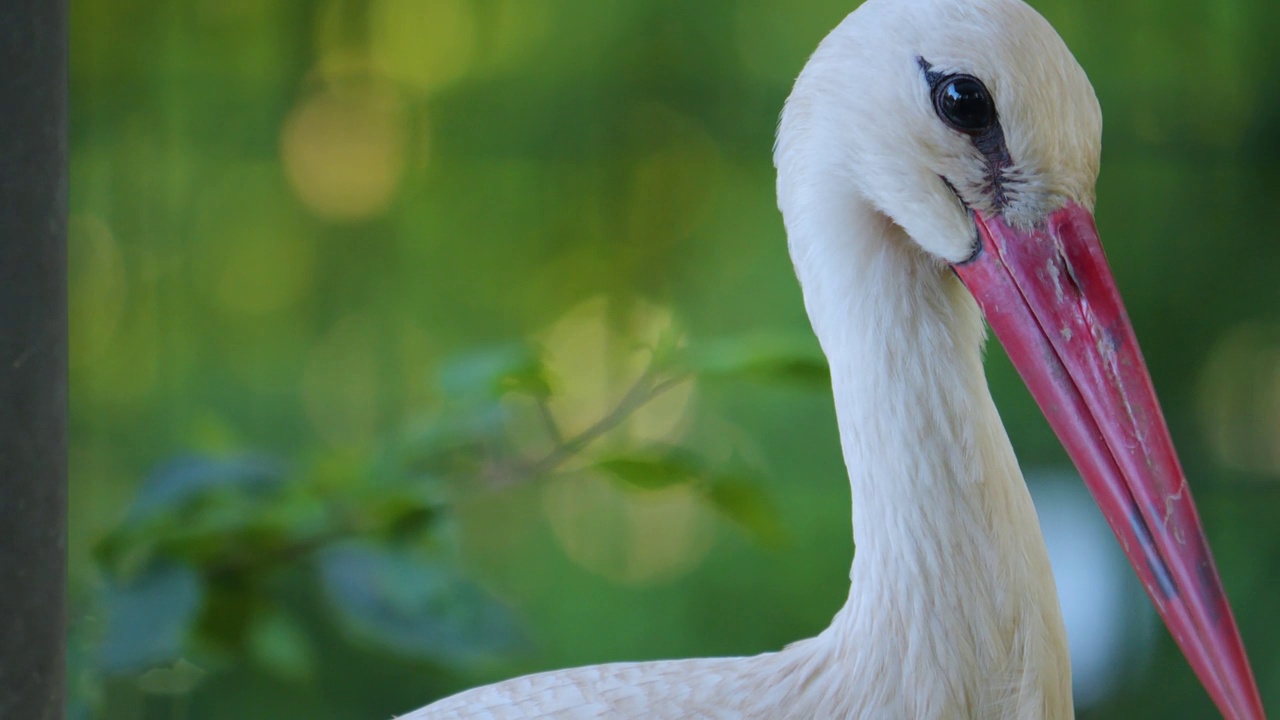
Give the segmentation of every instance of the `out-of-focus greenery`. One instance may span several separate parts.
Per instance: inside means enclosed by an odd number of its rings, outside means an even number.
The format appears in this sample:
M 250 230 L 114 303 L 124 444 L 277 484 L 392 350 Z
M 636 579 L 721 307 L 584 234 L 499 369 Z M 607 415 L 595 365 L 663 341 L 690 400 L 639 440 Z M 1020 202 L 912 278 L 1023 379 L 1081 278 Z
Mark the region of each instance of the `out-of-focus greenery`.
M 741 654 L 772 650 L 824 627 L 847 593 L 849 501 L 830 402 L 774 208 L 770 148 L 778 109 L 809 51 L 855 4 L 846 0 L 280 0 L 80 0 L 72 13 L 72 326 L 71 705 L 78 718 L 384 718 L 464 687 L 534 670 L 621 659 Z M 1262 0 L 1038 1 L 1094 79 L 1107 119 L 1097 215 L 1268 702 L 1280 701 L 1280 314 L 1280 92 L 1280 5 Z M 1211 705 L 1163 630 L 1150 657 L 1135 660 L 1110 698 L 1081 712 L 1083 718 L 1210 717 Z M 997 348 L 989 361 L 993 390 L 1026 467 L 1065 467 L 1068 460 Z

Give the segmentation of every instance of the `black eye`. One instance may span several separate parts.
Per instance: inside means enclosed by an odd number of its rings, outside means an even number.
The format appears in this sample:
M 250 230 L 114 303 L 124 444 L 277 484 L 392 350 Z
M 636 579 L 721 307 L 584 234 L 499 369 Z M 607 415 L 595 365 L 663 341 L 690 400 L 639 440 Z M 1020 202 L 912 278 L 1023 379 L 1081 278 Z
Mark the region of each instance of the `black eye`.
M 996 111 L 994 102 L 983 83 L 976 78 L 965 75 L 954 75 L 943 78 L 933 88 L 933 98 L 935 110 L 941 119 L 954 129 L 972 135 L 977 135 L 992 127 L 996 122 Z

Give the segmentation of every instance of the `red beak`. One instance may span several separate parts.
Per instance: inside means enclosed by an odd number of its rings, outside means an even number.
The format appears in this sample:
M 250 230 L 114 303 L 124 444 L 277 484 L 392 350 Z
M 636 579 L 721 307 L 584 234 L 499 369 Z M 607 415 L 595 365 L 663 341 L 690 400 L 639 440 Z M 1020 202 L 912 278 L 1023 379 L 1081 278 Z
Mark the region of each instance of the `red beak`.
M 1042 228 L 1013 229 L 1000 218 L 975 215 L 982 245 L 974 257 L 953 268 L 981 306 L 988 321 L 1085 480 L 1161 616 L 1220 711 L 1230 720 L 1262 720 L 1265 716 L 1247 658 L 1135 336 L 1108 265 L 1090 212 L 1074 203 L 1050 215 Z

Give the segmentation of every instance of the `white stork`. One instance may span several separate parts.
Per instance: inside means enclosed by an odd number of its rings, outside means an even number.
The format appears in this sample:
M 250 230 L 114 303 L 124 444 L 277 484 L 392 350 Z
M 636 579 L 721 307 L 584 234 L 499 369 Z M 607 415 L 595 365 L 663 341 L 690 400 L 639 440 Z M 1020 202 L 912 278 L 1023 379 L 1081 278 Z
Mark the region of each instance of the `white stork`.
M 811 324 L 829 361 L 842 445 L 852 487 L 855 546 L 849 598 L 823 634 L 755 657 L 608 664 L 532 675 L 465 692 L 404 716 L 408 720 L 565 718 L 864 719 L 1073 718 L 1068 647 L 1038 519 L 983 373 L 984 314 L 1081 472 L 1164 620 L 1225 718 L 1262 720 L 1260 697 L 1136 341 L 1104 257 L 1091 213 L 1100 152 L 1101 113 L 1088 78 L 1049 23 L 1020 0 L 867 0 L 823 41 L 799 77 L 782 115 L 775 153 L 778 198 Z

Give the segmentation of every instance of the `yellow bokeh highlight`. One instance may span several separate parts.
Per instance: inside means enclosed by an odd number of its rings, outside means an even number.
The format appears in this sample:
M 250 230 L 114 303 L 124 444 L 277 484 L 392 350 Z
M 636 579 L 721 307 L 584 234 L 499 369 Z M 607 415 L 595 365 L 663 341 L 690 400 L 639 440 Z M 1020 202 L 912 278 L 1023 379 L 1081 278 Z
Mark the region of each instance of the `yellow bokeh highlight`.
M 629 413 L 618 427 L 599 438 L 563 466 L 570 472 L 551 477 L 542 488 L 543 509 L 557 542 L 569 558 L 587 570 L 622 584 L 648 584 L 670 581 L 693 569 L 705 556 L 711 545 L 714 525 L 707 503 L 689 486 L 649 490 L 630 488 L 589 468 L 602 458 L 654 444 L 674 443 L 684 434 L 695 394 L 694 381 L 686 381 Z M 547 369 L 555 390 L 547 406 L 561 432 L 568 438 L 583 432 L 613 412 L 650 365 L 653 347 L 674 330 L 671 310 L 639 299 L 612 299 L 601 296 L 586 301 L 567 312 L 539 337 Z
M 371 66 L 379 74 L 424 94 L 429 94 L 456 81 L 466 73 L 472 64 L 476 49 L 477 24 L 470 4 L 462 0 L 376 0 L 369 6 L 369 45 Z
M 556 540 L 569 558 L 585 569 L 619 584 L 648 585 L 672 581 L 691 571 L 705 558 L 713 543 L 715 527 L 711 509 L 691 486 L 682 485 L 656 490 L 633 490 L 597 473 L 579 472 L 555 477 L 548 481 L 543 490 L 543 506 Z
M 383 215 L 394 199 L 405 172 L 410 120 L 403 101 L 389 85 L 365 78 L 352 78 L 335 85 L 326 85 L 300 101 L 289 114 L 282 129 L 281 152 L 286 174 L 298 198 L 316 215 L 332 221 L 357 221 Z
M 671 310 L 638 299 L 614 300 L 600 296 L 577 305 L 539 336 L 547 370 L 555 385 L 555 391 L 548 404 L 552 415 L 566 437 L 580 433 L 612 411 L 649 365 L 652 349 L 673 326 Z M 598 447 L 630 446 L 656 442 L 673 442 L 683 433 L 694 390 L 694 382 L 690 381 L 676 386 L 633 412 L 613 431 L 598 441 Z

